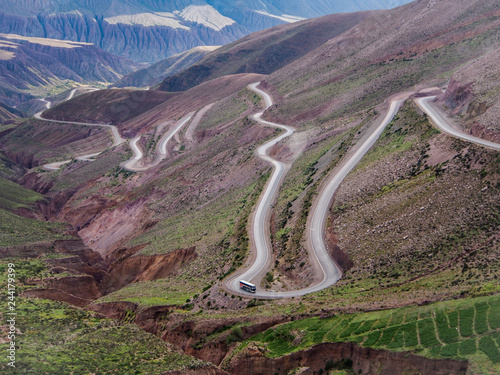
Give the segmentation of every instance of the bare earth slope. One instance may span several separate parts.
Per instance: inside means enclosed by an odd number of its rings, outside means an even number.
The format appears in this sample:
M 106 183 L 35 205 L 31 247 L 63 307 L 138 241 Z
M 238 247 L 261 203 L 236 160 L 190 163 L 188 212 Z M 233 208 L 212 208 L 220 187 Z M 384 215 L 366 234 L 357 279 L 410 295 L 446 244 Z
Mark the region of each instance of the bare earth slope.
M 281 105 L 274 110 L 273 117 L 278 121 L 302 122 L 314 118 L 316 123 L 324 122 L 347 111 L 372 107 L 391 94 L 409 89 L 425 81 L 449 76 L 466 61 L 477 58 L 498 47 L 499 11 L 497 1 L 454 1 L 452 7 L 448 1 L 436 1 L 420 0 L 395 9 L 377 13 L 341 35 L 332 39 L 300 60 L 288 65 L 270 77 L 269 82 L 278 89 L 276 94 L 283 98 Z
M 10 34 L 0 34 L 0 68 L 2 72 L 0 83 L 3 93 L 0 90 L 0 100 L 9 105 L 17 105 L 29 98 L 31 94 L 46 95 L 56 89 L 60 90 L 65 87 L 70 87 L 72 83 L 95 82 L 114 82 L 126 74 L 136 70 L 140 66 L 129 60 L 104 51 L 89 43 L 66 42 L 47 38 L 33 38 Z
M 129 74 L 125 76 L 117 82 L 110 86 L 113 87 L 147 87 L 157 85 L 166 78 L 188 68 L 203 58 L 209 53 L 218 48 L 215 46 L 203 46 L 201 47 L 197 47 L 177 55 L 172 56 L 164 60 L 162 60 L 148 67 Z
M 64 224 L 63 232 L 78 236 L 90 259 L 103 259 L 109 279 L 103 284 L 94 277 L 106 278 L 98 271 L 50 245 L 28 249 L 30 257 L 50 252 L 49 274 L 28 273 L 32 263 L 19 260 L 19 268 L 26 267 L 27 281 L 32 283 L 30 295 L 62 300 L 138 325 L 177 346 L 178 350 L 236 373 L 257 373 L 250 365 L 257 362 L 265 375 L 313 371 L 370 374 L 380 372 L 488 374 L 500 372 L 499 323 L 499 152 L 441 134 L 413 102 L 407 101 L 368 153 L 342 183 L 329 210 L 325 237 L 331 256 L 339 262 L 344 274 L 337 284 L 316 293 L 278 301 L 240 297 L 223 287 L 224 280 L 252 259 L 251 218 L 271 174 L 271 166 L 254 155 L 261 145 L 279 136 L 279 130 L 257 124 L 251 117 L 265 108 L 261 97 L 246 88 L 248 83 L 265 79 L 263 89 L 271 94 L 275 103 L 262 115 L 265 120 L 295 127 L 295 133 L 270 148 L 269 156 L 291 166 L 270 208 L 269 231 L 274 252 L 271 267 L 259 287 L 268 291 L 298 289 L 314 282 L 315 270 L 305 251 L 308 217 L 328 176 L 342 165 L 368 135 L 368 130 L 387 110 L 394 94 L 412 90 L 422 96 L 439 94 L 446 85 L 449 93 L 464 83 L 473 95 L 468 108 L 485 115 L 495 108 L 495 86 L 483 77 L 491 70 L 493 83 L 497 79 L 488 59 L 499 48 L 499 1 L 421 0 L 390 11 L 379 11 L 266 77 L 252 73 L 219 76 L 183 92 L 104 90 L 79 97 L 52 108 L 51 116 L 83 121 L 115 121 L 125 138 L 142 135 L 137 144 L 149 164 L 163 136 L 191 111 L 193 122 L 185 124 L 165 146 L 168 157 L 139 174 L 122 169 L 119 164 L 131 157 L 127 144 L 104 152 L 92 163 L 74 161 L 59 170 L 47 172 L 35 167 L 41 160 L 56 159 L 92 142 L 105 147 L 109 139 L 95 129 L 29 120 L 0 138 L 2 170 L 16 165 L 7 156 L 29 169 L 21 179 L 13 169 L 9 177 L 46 196 L 40 219 Z M 138 366 L 125 349 L 115 360 Z M 21 240 L 14 225 L 4 231 Z M 96 275 L 80 273 L 84 267 Z M 5 253 L 14 254 L 14 249 L 2 248 Z M 48 346 L 42 336 L 38 345 Z
M 348 14 L 335 14 L 316 19 L 308 20 L 292 24 L 278 26 L 272 29 L 255 33 L 219 49 L 201 61 L 186 70 L 166 79 L 159 87 L 162 91 L 183 91 L 214 78 L 224 75 L 243 73 L 250 73 L 269 74 L 298 59 L 335 36 L 341 34 L 372 14 L 370 11 Z
M 498 141 L 500 140 L 500 93 L 498 83 L 500 79 L 500 72 L 498 64 L 500 57 L 500 51 L 496 50 L 468 64 L 453 75 L 445 95 L 440 100 L 455 118 L 457 122 L 467 129 L 474 135 L 488 139 Z

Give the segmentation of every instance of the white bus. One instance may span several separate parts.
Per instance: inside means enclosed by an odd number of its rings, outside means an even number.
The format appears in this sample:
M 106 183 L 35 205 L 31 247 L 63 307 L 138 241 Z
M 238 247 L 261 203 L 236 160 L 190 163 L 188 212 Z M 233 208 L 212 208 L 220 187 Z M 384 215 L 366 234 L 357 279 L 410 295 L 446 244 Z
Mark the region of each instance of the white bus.
M 253 284 L 243 280 L 241 280 L 239 281 L 240 285 L 240 288 L 246 291 L 251 293 L 255 293 L 256 291 L 256 286 Z

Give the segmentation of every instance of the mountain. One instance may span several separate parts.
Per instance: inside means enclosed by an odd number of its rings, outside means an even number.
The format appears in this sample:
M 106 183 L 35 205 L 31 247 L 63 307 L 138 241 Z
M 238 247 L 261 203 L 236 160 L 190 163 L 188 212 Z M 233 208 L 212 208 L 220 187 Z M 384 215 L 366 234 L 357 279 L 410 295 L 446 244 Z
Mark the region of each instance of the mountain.
M 8 106 L 0 102 L 0 124 L 3 124 L 8 122 L 17 118 L 23 117 L 23 113 L 16 109 Z M 2 133 L 0 130 L 0 134 Z
M 129 74 L 113 84 L 111 87 L 150 87 L 158 84 L 167 77 L 175 74 L 188 68 L 203 58 L 208 54 L 218 48 L 213 46 L 200 46 L 187 51 L 160 61 L 148 67 Z
M 13 106 L 30 99 L 34 93 L 43 94 L 57 87 L 70 87 L 70 83 L 94 82 L 101 83 L 113 82 L 130 72 L 137 69 L 140 65 L 122 57 L 115 56 L 88 43 L 70 42 L 44 38 L 27 37 L 10 34 L 0 34 L 0 66 L 2 74 L 0 78 L 0 100 L 9 105 Z
M 254 1 L 244 2 L 222 1 L 158 0 L 134 1 L 130 0 L 80 1 L 73 0 L 64 2 L 53 0 L 20 1 L 0 0 L 0 32 L 32 36 L 92 43 L 109 52 L 142 62 L 155 62 L 201 45 L 224 45 L 252 32 L 280 24 L 329 13 L 391 7 L 406 3 L 410 0 L 396 0 L 358 1 L 354 2 L 327 0 L 311 3 L 303 0 L 289 1 Z
M 243 73 L 269 74 L 304 56 L 334 37 L 343 33 L 365 19 L 371 16 L 372 12 L 359 12 L 350 14 L 335 14 L 322 17 L 279 26 L 271 29 L 254 33 L 233 43 L 220 48 L 197 63 L 173 76 L 168 77 L 159 85 L 159 89 L 165 91 L 182 91 L 214 78 L 224 75 Z
M 203 60 L 205 70 L 216 72 L 202 83 L 183 91 L 113 89 L 91 92 L 63 102 L 44 113 L 45 120 L 33 118 L 11 125 L 0 137 L 0 173 L 23 187 L 0 180 L 0 267 L 7 271 L 14 263 L 19 276 L 16 287 L 24 296 L 16 301 L 17 330 L 36 334 L 22 335 L 25 355 L 16 364 L 20 373 L 143 373 L 239 375 L 310 374 L 500 374 L 499 330 L 500 326 L 500 162 L 498 150 L 461 139 L 433 125 L 434 118 L 418 104 L 421 97 L 438 96 L 428 102 L 455 122 L 454 126 L 492 139 L 498 128 L 500 5 L 498 0 L 419 0 L 395 9 L 364 12 L 359 15 L 334 15 L 278 26 L 214 51 Z M 256 258 L 254 227 L 261 226 L 272 250 L 261 276 L 253 279 L 260 294 L 243 293 L 227 284 Z M 274 298 L 316 284 L 323 266 L 309 256 L 309 242 L 319 237 L 343 274 L 334 286 L 290 298 Z M 320 197 L 370 139 L 373 143 L 326 203 Z M 48 118 L 112 124 L 130 141 L 113 148 L 110 128 L 50 122 Z M 325 208 L 324 229 L 310 220 L 320 208 Z M 267 74 L 236 73 L 241 66 L 268 69 Z M 254 82 L 272 98 L 272 105 L 247 85 Z M 61 169 L 48 171 L 43 165 L 67 160 Z M 264 206 L 270 211 L 262 226 L 256 218 Z M 124 169 L 127 160 L 136 160 L 143 170 Z M 101 152 L 91 163 L 76 156 Z M 284 63 L 281 51 L 290 48 L 294 54 Z M 341 31 L 336 22 L 357 19 Z M 269 186 L 274 187 L 272 201 L 265 200 Z M 275 141 L 261 158 L 264 144 Z M 270 122 L 283 124 L 287 131 L 275 128 Z M 146 338 L 137 327 L 155 335 Z
M 357 108 L 368 107 L 378 102 L 379 98 L 436 79 L 440 75 L 449 76 L 465 63 L 481 57 L 497 47 L 498 24 L 495 16 L 498 6 L 496 1 L 459 2 L 448 10 L 446 1 L 437 1 L 431 4 L 424 0 L 420 0 L 390 11 L 377 13 L 341 35 L 332 39 L 302 59 L 295 61 L 271 76 L 269 82 L 283 98 L 280 107 L 272 110 L 270 114 L 275 120 L 292 121 L 303 121 L 308 118 L 315 118 L 324 121 Z M 309 110 L 304 111 L 305 104 Z
M 500 137 L 500 99 L 498 82 L 500 81 L 500 70 L 497 62 L 500 58 L 500 50 L 495 50 L 466 65 L 455 73 L 451 79 L 445 95 L 440 101 L 451 113 L 456 121 L 473 134 L 480 137 L 492 140 L 499 141 Z

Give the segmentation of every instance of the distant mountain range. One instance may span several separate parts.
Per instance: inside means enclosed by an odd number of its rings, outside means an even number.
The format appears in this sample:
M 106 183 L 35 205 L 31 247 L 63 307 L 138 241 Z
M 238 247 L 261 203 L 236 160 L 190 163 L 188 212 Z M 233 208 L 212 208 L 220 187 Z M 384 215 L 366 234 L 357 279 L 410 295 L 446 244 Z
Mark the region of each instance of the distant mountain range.
M 15 106 L 32 98 L 31 94 L 44 96 L 50 93 L 54 88 L 71 87 L 74 83 L 93 82 L 110 83 L 116 81 L 126 74 L 136 70 L 140 67 L 137 63 L 101 50 L 93 45 L 88 43 L 63 41 L 45 38 L 25 37 L 12 34 L 0 34 L 0 101 L 10 106 Z
M 167 77 L 173 75 L 186 69 L 203 58 L 208 54 L 218 48 L 217 46 L 200 46 L 179 54 L 170 57 L 160 61 L 150 66 L 128 74 L 111 86 L 114 87 L 149 87 L 157 85 Z
M 64 1 L 48 0 L 0 0 L 0 32 L 30 36 L 92 43 L 106 51 L 142 62 L 154 62 L 201 45 L 223 45 L 238 39 L 250 33 L 280 24 L 337 12 L 349 12 L 370 9 L 390 8 L 410 2 L 410 0 L 367 0 L 349 1 L 321 0 L 312 2 L 304 0 L 251 0 L 247 1 L 213 0 L 200 1 L 186 0 L 102 0 L 68 0 Z

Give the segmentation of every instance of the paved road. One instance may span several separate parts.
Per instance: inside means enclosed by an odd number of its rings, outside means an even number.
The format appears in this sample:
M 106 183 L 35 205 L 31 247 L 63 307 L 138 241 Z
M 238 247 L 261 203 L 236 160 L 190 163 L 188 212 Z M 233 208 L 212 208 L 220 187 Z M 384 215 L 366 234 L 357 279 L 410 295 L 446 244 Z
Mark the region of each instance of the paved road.
M 113 143 L 112 148 L 128 141 L 126 139 L 122 138 L 116 126 L 108 124 L 85 123 L 84 122 L 66 121 L 47 119 L 42 117 L 42 112 L 37 113 L 33 116 L 39 120 L 57 123 L 71 124 L 78 125 L 89 126 L 93 126 L 107 128 L 110 130 L 113 139 Z
M 122 164 L 122 167 L 128 170 L 135 172 L 144 171 L 149 169 L 159 164 L 163 160 L 167 157 L 167 144 L 181 129 L 192 117 L 193 113 L 191 113 L 183 117 L 178 122 L 171 130 L 161 137 L 160 141 L 157 146 L 155 158 L 151 164 L 138 167 L 138 165 L 144 156 L 137 144 L 141 136 L 134 138 L 130 143 L 133 153 L 134 154 L 132 158 Z
M 261 146 L 257 150 L 257 154 L 260 158 L 269 162 L 274 166 L 274 170 L 259 201 L 256 211 L 253 218 L 253 239 L 256 252 L 256 257 L 253 265 L 241 275 L 229 281 L 228 287 L 239 293 L 239 280 L 242 279 L 249 281 L 258 278 L 268 269 L 272 252 L 269 237 L 269 214 L 272 202 L 273 202 L 278 191 L 281 181 L 285 174 L 286 168 L 284 164 L 268 156 L 267 151 L 272 147 L 283 139 L 293 134 L 294 128 L 285 125 L 273 123 L 262 119 L 263 112 L 272 105 L 272 99 L 268 94 L 256 87 L 260 83 L 255 83 L 248 86 L 251 90 L 262 96 L 265 102 L 265 110 L 254 115 L 253 119 L 262 124 L 268 126 L 276 127 L 285 130 L 284 133 Z M 260 291 L 258 293 L 259 296 L 270 292 Z
M 443 114 L 436 108 L 431 105 L 430 101 L 434 100 L 437 96 L 430 96 L 432 97 L 427 97 L 416 99 L 417 103 L 422 110 L 427 113 L 429 117 L 431 117 L 433 123 L 441 130 L 455 137 L 459 138 L 484 146 L 495 149 L 500 150 L 500 145 L 496 143 L 479 138 L 455 129 L 449 125 Z
M 347 175 L 374 144 L 386 126 L 392 119 L 397 112 L 403 100 L 393 100 L 387 114 L 382 122 L 372 133 L 336 174 L 330 178 L 318 199 L 315 210 L 311 213 L 312 217 L 309 236 L 315 263 L 318 264 L 323 274 L 322 280 L 316 284 L 304 289 L 282 292 L 273 292 L 259 289 L 259 283 L 264 273 L 270 265 L 271 253 L 271 247 L 269 243 L 269 214 L 270 206 L 279 188 L 280 182 L 285 172 L 285 165 L 267 156 L 267 150 L 279 141 L 293 133 L 293 128 L 284 125 L 272 123 L 261 119 L 263 112 L 256 114 L 253 119 L 263 124 L 283 128 L 287 132 L 260 147 L 257 152 L 260 157 L 274 164 L 275 170 L 259 202 L 253 221 L 253 236 L 255 247 L 255 258 L 253 263 L 246 271 L 228 280 L 226 286 L 234 292 L 250 296 L 269 298 L 289 298 L 303 295 L 321 290 L 336 283 L 340 278 L 342 274 L 340 269 L 327 253 L 324 237 L 325 225 L 333 195 Z M 243 291 L 238 287 L 241 279 L 252 282 L 257 285 L 257 292 L 253 294 Z M 272 105 L 272 100 L 268 94 L 256 88 L 257 84 L 253 84 L 248 87 L 263 97 L 267 108 Z
M 43 168 L 50 171 L 59 170 L 61 166 L 70 163 L 72 159 L 51 163 L 43 165 Z M 101 152 L 97 153 L 87 154 L 76 157 L 77 160 L 82 161 L 94 161 L 94 157 L 98 156 Z M 68 123 L 68 122 L 46 119 L 41 116 L 44 111 L 41 111 L 34 115 L 34 117 L 40 120 L 52 122 L 57 122 Z M 117 128 L 115 133 L 112 128 L 113 139 L 116 144 L 120 137 Z M 72 90 L 68 96 L 65 101 L 71 100 L 74 96 L 77 90 L 76 88 Z M 50 109 L 52 103 L 44 99 L 37 99 L 47 104 L 45 105 L 46 109 Z M 119 138 L 115 136 L 117 134 Z M 81 124 L 80 122 L 76 124 Z M 98 90 L 96 89 L 91 91 Z M 122 142 L 117 144 L 124 143 Z

